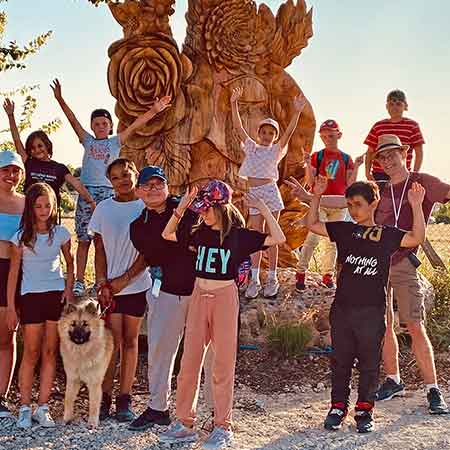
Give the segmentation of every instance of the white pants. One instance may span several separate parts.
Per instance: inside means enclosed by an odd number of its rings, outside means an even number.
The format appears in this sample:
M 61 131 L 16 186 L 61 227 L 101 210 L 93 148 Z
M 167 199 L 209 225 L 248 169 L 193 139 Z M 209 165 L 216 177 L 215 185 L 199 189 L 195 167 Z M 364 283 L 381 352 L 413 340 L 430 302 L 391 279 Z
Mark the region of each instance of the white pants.
M 298 272 L 304 273 L 308 270 L 311 258 L 312 258 L 314 251 L 320 241 L 321 237 L 315 233 L 309 232 L 301 249 L 300 258 L 298 265 Z M 335 267 L 337 252 L 336 245 L 327 238 L 321 262 L 322 274 L 335 274 Z M 344 221 L 346 216 L 346 209 L 342 209 L 320 208 L 319 213 L 319 217 L 322 222 Z

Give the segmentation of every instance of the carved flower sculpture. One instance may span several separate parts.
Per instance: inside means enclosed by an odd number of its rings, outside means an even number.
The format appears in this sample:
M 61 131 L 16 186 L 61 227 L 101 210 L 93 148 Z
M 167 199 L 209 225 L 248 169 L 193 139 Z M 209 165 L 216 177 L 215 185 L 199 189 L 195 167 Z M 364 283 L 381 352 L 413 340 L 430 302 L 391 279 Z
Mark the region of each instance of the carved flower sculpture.
M 256 18 L 256 8 L 255 3 L 251 0 L 232 0 L 220 4 L 214 8 L 206 19 L 205 30 L 205 42 L 208 59 L 210 64 L 215 65 L 216 69 L 220 70 L 224 68 L 231 73 L 240 73 L 249 71 L 253 68 L 255 61 L 254 49 L 256 44 L 255 40 L 254 25 Z
M 188 58 L 180 54 L 174 39 L 158 32 L 151 35 L 141 36 L 121 40 L 115 43 L 109 49 L 110 62 L 108 70 L 108 81 L 112 95 L 117 99 L 116 114 L 126 127 L 143 113 L 150 109 L 156 98 L 169 94 L 172 98 L 172 107 L 150 122 L 137 133 L 143 137 L 153 135 L 170 129 L 185 115 L 185 98 L 180 86 L 182 81 L 190 75 L 192 68 Z M 135 141 L 135 145 L 139 146 L 139 142 Z

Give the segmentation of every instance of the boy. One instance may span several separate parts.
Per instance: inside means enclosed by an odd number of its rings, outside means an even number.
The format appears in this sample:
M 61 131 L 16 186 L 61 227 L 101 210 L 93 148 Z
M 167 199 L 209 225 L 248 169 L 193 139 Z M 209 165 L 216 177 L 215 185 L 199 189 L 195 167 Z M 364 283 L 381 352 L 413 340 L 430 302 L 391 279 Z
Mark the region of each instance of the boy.
M 80 180 L 87 188 L 96 203 L 113 196 L 112 186 L 106 175 L 106 169 L 111 162 L 119 157 L 121 146 L 125 144 L 130 137 L 156 115 L 170 106 L 170 97 L 164 97 L 156 100 L 150 110 L 138 117 L 131 125 L 115 136 L 109 137 L 113 132 L 112 116 L 106 109 L 96 109 L 91 114 L 91 127 L 94 137 L 83 128 L 75 115 L 63 99 L 60 82 L 56 78 L 51 86 L 55 97 L 84 148 L 84 152 L 81 170 Z M 75 296 L 82 296 L 85 292 L 84 275 L 92 236 L 88 232 L 88 226 L 93 211 L 91 207 L 83 198 L 78 197 L 75 219 L 75 225 L 78 242 L 76 258 L 76 278 L 73 291 Z
M 338 148 L 338 141 L 342 137 L 342 133 L 336 121 L 332 120 L 327 120 L 321 124 L 319 131 L 320 137 L 326 148 L 309 155 L 305 155 L 306 169 L 306 184 L 313 187 L 315 175 L 322 175 L 327 177 L 328 183 L 325 194 L 330 195 L 344 195 L 345 189 L 356 180 L 358 169 L 363 161 L 362 157 L 357 158 L 354 165 L 351 157 Z M 314 252 L 319 242 L 319 236 L 309 232 L 300 252 L 300 260 L 298 266 L 296 288 L 299 292 L 305 289 L 305 275 Z M 322 281 L 325 287 L 334 288 L 333 276 L 335 271 L 336 253 L 336 245 L 328 240 L 321 263 L 323 276 Z M 334 209 L 320 208 L 320 218 L 324 221 L 343 221 L 346 215 L 346 211 L 341 209 Z
M 407 153 L 407 169 L 411 172 L 411 165 L 414 154 L 414 162 L 413 171 L 416 172 L 420 171 L 423 158 L 423 148 L 424 140 L 418 123 L 410 119 L 403 116 L 404 112 L 408 110 L 408 105 L 405 93 L 400 90 L 392 90 L 387 97 L 386 108 L 390 117 L 377 122 L 372 127 L 367 137 L 364 142 L 368 147 L 366 155 L 366 179 L 385 183 L 389 178 L 383 170 L 380 164 L 376 161 L 375 154 L 378 140 L 381 135 L 390 134 L 398 136 L 403 145 L 409 145 L 409 149 Z
M 318 216 L 319 202 L 327 187 L 327 179 L 321 175 L 316 179 L 310 209 L 307 216 L 307 228 L 317 234 L 328 237 L 337 244 L 340 269 L 335 297 L 330 313 L 330 318 L 333 353 L 331 362 L 332 378 L 331 407 L 324 423 L 325 429 L 336 430 L 340 428 L 348 412 L 351 375 L 355 358 L 358 359 L 360 372 L 357 403 L 355 410 L 355 419 L 358 433 L 366 433 L 374 430 L 373 408 L 378 382 L 383 337 L 386 329 L 385 319 L 387 286 L 391 255 L 401 247 L 414 248 L 425 240 L 425 222 L 422 207 L 425 191 L 420 184 L 414 182 L 408 193 L 408 198 L 413 214 L 413 226 L 411 231 L 405 232 L 393 227 L 376 225 L 373 217 L 379 201 L 379 190 L 374 182 L 356 182 L 346 189 L 345 195 L 349 212 L 354 222 L 321 222 Z

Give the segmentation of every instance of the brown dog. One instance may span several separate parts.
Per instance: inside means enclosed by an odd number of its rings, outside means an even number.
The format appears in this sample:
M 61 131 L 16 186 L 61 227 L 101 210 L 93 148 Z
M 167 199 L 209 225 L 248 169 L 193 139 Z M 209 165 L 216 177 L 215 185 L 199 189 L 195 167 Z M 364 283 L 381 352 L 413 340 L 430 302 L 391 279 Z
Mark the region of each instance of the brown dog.
M 98 303 L 92 300 L 88 300 L 75 304 L 68 304 L 65 308 L 61 318 L 58 323 L 58 328 L 60 339 L 60 349 L 66 374 L 66 388 L 64 408 L 64 422 L 70 422 L 73 418 L 74 402 L 79 390 L 81 381 L 86 384 L 89 392 L 89 413 L 88 424 L 93 427 L 98 426 L 100 406 L 102 397 L 102 383 L 111 359 L 113 348 L 113 339 L 111 331 L 105 327 L 105 323 L 100 316 L 100 311 Z

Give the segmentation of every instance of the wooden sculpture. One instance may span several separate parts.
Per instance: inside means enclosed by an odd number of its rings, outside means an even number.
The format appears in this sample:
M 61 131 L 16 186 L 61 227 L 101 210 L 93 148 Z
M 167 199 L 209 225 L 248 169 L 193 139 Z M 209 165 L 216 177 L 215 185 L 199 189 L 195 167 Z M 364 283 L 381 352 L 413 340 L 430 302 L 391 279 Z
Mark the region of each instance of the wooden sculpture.
M 230 97 L 233 88 L 239 85 L 245 89 L 238 104 L 243 123 L 250 135 L 255 139 L 257 125 L 263 118 L 274 117 L 284 129 L 293 113 L 292 100 L 301 90 L 295 81 L 285 70 L 307 45 L 312 33 L 312 10 L 307 11 L 305 0 L 288 0 L 281 5 L 276 17 L 264 3 L 258 8 L 253 0 L 188 0 L 186 37 L 181 53 L 172 35 L 168 17 L 173 14 L 174 0 L 125 0 L 121 3 L 110 3 L 109 7 L 114 17 L 123 28 L 124 38 L 112 44 L 109 49 L 108 83 L 112 94 L 117 100 L 115 111 L 119 121 L 119 131 L 129 125 L 136 117 L 149 109 L 157 96 L 172 95 L 172 107 L 138 131 L 122 150 L 122 155 L 131 158 L 140 167 L 149 164 L 161 165 L 168 175 L 172 192 L 180 193 L 191 183 L 202 184 L 210 178 L 218 178 L 228 182 L 238 193 L 246 189 L 245 182 L 237 176 L 243 155 L 239 142 L 232 128 Z M 303 177 L 303 151 L 311 151 L 316 123 L 310 103 L 302 114 L 296 130 L 290 142 L 288 153 L 280 165 L 280 182 L 288 176 Z M 291 250 L 302 243 L 306 231 L 290 225 L 307 212 L 306 207 L 289 198 L 289 190 L 282 190 L 286 208 L 280 219 L 289 241 L 280 252 L 280 265 L 288 266 L 296 264 L 296 256 Z

